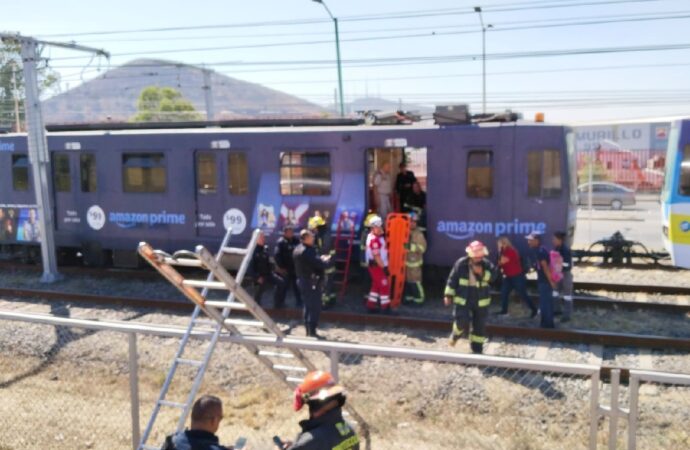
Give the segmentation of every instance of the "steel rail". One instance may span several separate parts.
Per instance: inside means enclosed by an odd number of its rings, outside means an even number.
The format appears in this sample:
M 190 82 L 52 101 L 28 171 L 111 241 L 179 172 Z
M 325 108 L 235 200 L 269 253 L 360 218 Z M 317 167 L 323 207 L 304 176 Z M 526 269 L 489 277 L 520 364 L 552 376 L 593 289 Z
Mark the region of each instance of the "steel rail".
M 611 347 L 653 348 L 660 349 L 686 351 L 690 350 L 690 339 L 662 336 L 631 334 L 601 331 L 562 329 L 549 329 L 487 324 L 487 335 L 494 337 L 498 337 L 600 345 Z M 138 298 L 114 297 L 86 294 L 78 294 L 37 290 L 0 289 L 0 295 L 11 297 L 33 298 L 74 302 L 85 302 L 96 305 L 116 305 L 189 311 L 194 307 L 191 303 L 180 300 L 157 300 Z M 322 322 L 377 327 L 388 327 L 446 332 L 450 329 L 450 320 L 429 319 L 394 315 L 375 315 L 336 311 L 324 311 L 321 316 Z M 302 311 L 295 309 L 266 309 L 275 320 L 302 320 Z M 237 311 L 238 315 L 245 312 Z

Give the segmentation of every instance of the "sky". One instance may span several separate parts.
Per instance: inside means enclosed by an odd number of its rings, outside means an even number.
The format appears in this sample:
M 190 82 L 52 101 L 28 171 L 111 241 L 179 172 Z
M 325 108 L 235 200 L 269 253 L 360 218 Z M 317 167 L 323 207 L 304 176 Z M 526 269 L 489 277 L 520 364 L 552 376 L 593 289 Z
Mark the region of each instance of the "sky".
M 324 0 L 339 23 L 345 102 L 368 96 L 425 105 L 468 103 L 472 112 L 482 112 L 482 27 L 474 6 L 481 7 L 485 29 L 487 111 L 514 110 L 529 118 L 544 111 L 547 121 L 574 123 L 690 115 L 690 13 L 689 0 L 371 0 Z M 323 5 L 311 0 L 253 0 L 139 1 L 27 0 L 3 5 L 3 29 L 51 41 L 71 42 L 104 49 L 113 54 L 109 61 L 84 53 L 47 47 L 43 52 L 50 66 L 62 75 L 62 89 L 72 88 L 110 68 L 138 58 L 156 58 L 203 65 L 222 74 L 281 90 L 321 105 L 333 104 L 337 81 L 334 25 Z M 142 67 L 141 77 L 151 77 L 149 68 Z M 627 47 L 645 51 L 610 51 Z

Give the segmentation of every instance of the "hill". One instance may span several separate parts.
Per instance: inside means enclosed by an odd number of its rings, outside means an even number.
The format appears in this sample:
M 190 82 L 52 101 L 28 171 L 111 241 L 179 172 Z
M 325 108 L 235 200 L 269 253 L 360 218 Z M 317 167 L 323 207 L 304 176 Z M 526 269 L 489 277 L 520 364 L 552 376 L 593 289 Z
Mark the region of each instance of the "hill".
M 190 100 L 198 111 L 206 112 L 203 68 L 164 60 L 138 59 L 106 72 L 98 77 L 43 102 L 44 119 L 47 124 L 110 122 L 121 122 L 129 120 L 136 112 L 136 103 L 141 90 L 148 86 L 168 86 L 179 90 L 186 99 Z M 316 117 L 325 114 L 325 109 L 294 96 L 256 84 L 211 72 L 211 83 L 215 119 L 262 117 Z

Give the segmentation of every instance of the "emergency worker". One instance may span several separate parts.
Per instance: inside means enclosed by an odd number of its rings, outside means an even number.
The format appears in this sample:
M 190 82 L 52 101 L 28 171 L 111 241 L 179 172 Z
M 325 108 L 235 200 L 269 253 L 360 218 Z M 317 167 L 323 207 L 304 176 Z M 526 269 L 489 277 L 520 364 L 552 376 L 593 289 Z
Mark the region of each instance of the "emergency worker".
M 454 321 L 449 343 L 453 347 L 459 338 L 467 336 L 473 353 L 483 353 L 483 344 L 487 341 L 485 327 L 491 300 L 490 291 L 490 285 L 496 273 L 493 264 L 486 258 L 488 251 L 484 244 L 478 241 L 473 241 L 466 249 L 467 255 L 457 260 L 452 269 L 448 279 L 444 294 L 444 305 L 449 306 L 452 302 L 454 306 Z M 472 324 L 470 333 L 470 320 Z
M 403 212 L 415 212 L 418 216 L 418 228 L 421 228 L 423 232 L 426 227 L 426 193 L 423 191 L 419 182 L 415 181 L 412 186 L 412 190 L 407 196 L 406 201 L 403 205 Z
M 344 388 L 337 384 L 330 373 L 323 371 L 315 371 L 307 374 L 303 381 L 295 391 L 294 410 L 299 411 L 305 403 L 309 409 L 309 419 L 301 421 L 299 424 L 302 430 L 293 443 L 288 442 L 283 445 L 283 449 L 292 450 L 359 450 L 359 438 L 353 429 L 343 418 L 342 408 L 346 401 L 346 394 Z
M 369 312 L 385 311 L 389 309 L 390 305 L 390 287 L 388 278 L 389 274 L 388 267 L 388 253 L 384 236 L 382 219 L 378 216 L 374 216 L 369 222 L 371 230 L 367 237 L 365 254 L 369 273 L 371 277 L 371 286 L 366 305 Z
M 326 255 L 333 259 L 336 250 L 332 246 L 332 242 L 327 222 L 323 218 L 317 211 L 314 216 L 309 219 L 308 224 L 308 229 L 315 235 L 315 241 L 314 245 L 318 255 Z M 336 268 L 334 264 L 330 264 L 324 271 L 323 282 L 322 302 L 325 308 L 334 305 L 336 300 L 336 296 L 334 286 L 334 276 Z
M 405 204 L 406 204 L 408 195 L 412 192 L 413 184 L 417 182 L 414 172 L 407 170 L 407 164 L 403 162 L 399 164 L 399 172 L 396 177 L 395 187 L 397 199 L 397 210 L 404 212 L 408 212 L 403 209 Z
M 293 258 L 293 254 L 294 250 L 299 243 L 299 239 L 294 236 L 294 228 L 290 225 L 286 225 L 283 229 L 283 234 L 278 240 L 274 251 L 276 288 L 274 296 L 274 308 L 282 308 L 285 304 L 285 300 L 287 293 L 288 287 L 292 288 L 296 301 L 298 307 L 302 305 L 302 300 L 297 283 Z
M 378 216 L 374 212 L 370 210 L 364 220 L 361 231 L 360 240 L 360 266 L 368 269 L 368 264 L 366 258 L 366 244 L 368 235 L 370 231 L 370 223 L 371 219 Z
M 326 256 L 319 257 L 314 246 L 315 239 L 313 233 L 308 230 L 302 230 L 300 234 L 300 239 L 301 243 L 296 247 L 293 253 L 298 286 L 301 292 L 304 303 L 304 319 L 306 335 L 312 337 L 320 338 L 316 331 L 322 307 L 322 287 L 324 270 L 328 267 L 330 258 Z
M 412 212 L 408 214 L 411 217 L 409 242 L 407 244 L 406 273 L 404 295 L 404 301 L 416 305 L 422 305 L 425 297 L 422 282 L 423 256 L 426 250 L 427 246 L 426 240 L 421 230 L 416 226 L 419 218 L 416 213 Z

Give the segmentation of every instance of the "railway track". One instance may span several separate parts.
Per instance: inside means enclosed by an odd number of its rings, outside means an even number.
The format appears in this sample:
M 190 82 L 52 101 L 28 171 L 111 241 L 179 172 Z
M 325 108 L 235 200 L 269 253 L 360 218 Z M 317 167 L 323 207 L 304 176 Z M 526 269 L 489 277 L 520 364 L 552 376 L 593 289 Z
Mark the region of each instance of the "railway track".
M 684 351 L 690 351 L 690 339 L 659 336 L 570 329 L 544 329 L 533 327 L 521 327 L 493 324 L 488 324 L 487 333 L 493 337 L 593 345 L 612 347 L 627 347 Z M 193 304 L 180 300 L 163 300 L 69 293 L 39 290 L 9 289 L 2 288 L 0 292 L 0 296 L 7 297 L 46 300 L 57 300 L 65 302 L 84 303 L 95 306 L 122 306 L 183 311 L 191 311 Z M 425 330 L 433 332 L 448 332 L 450 321 L 397 315 L 373 315 L 339 311 L 323 311 L 322 322 L 374 327 L 379 328 L 394 327 L 406 329 Z M 302 321 L 302 312 L 296 309 L 267 309 L 268 313 L 277 320 Z

